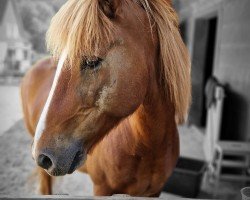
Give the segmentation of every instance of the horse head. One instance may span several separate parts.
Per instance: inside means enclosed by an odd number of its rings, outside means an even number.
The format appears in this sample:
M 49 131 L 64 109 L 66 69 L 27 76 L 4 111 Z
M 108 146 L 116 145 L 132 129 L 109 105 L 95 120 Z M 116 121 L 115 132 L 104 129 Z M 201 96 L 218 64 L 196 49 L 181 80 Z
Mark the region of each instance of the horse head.
M 54 17 L 47 34 L 48 47 L 58 62 L 54 79 L 49 95 L 42 112 L 36 130 L 33 147 L 33 156 L 39 166 L 45 169 L 51 175 L 64 175 L 72 172 L 83 163 L 91 149 L 113 128 L 123 119 L 135 112 L 152 90 L 151 83 L 156 80 L 164 95 L 169 96 L 175 108 L 177 118 L 184 119 L 189 103 L 189 62 L 187 53 L 178 31 L 178 24 L 176 16 L 168 1 L 154 0 L 69 0 Z

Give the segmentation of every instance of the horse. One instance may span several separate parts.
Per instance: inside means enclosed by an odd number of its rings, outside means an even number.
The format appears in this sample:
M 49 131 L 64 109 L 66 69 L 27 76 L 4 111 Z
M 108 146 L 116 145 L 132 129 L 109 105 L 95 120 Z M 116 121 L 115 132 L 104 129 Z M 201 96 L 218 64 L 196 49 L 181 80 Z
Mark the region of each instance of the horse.
M 47 46 L 52 56 L 44 59 L 35 64 L 27 73 L 21 83 L 21 97 L 25 123 L 28 130 L 34 139 L 32 146 L 32 156 L 39 167 L 40 183 L 40 193 L 45 194 L 52 194 L 52 177 L 71 174 L 76 170 L 89 174 L 93 182 L 94 195 L 101 196 L 107 196 L 115 194 L 124 194 L 147 197 L 159 196 L 165 183 L 175 167 L 179 154 L 179 139 L 177 125 L 185 121 L 191 100 L 190 67 L 190 59 L 188 51 L 180 35 L 178 18 L 170 0 L 68 0 L 53 18 L 46 36 Z

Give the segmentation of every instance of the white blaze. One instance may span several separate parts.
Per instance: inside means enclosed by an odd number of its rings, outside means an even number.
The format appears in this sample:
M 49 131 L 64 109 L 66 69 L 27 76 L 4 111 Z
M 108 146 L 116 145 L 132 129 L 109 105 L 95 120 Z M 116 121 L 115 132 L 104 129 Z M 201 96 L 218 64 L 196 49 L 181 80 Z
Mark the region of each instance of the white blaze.
M 44 107 L 37 125 L 35 134 L 34 138 L 34 142 L 32 152 L 33 156 L 35 156 L 35 154 L 36 146 L 39 140 L 40 139 L 45 128 L 46 119 L 49 108 L 50 105 L 56 88 L 58 81 L 59 78 L 65 61 L 67 57 L 67 54 L 65 50 L 59 60 L 55 75 L 51 89 L 49 93 L 49 95 L 47 99 Z

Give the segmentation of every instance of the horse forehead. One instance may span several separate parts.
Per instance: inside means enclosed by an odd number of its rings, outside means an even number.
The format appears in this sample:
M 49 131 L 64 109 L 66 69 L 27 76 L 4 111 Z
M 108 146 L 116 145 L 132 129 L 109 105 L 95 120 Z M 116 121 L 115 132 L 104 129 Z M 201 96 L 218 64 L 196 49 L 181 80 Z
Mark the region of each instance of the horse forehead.
M 78 75 L 78 74 L 77 70 L 68 66 L 67 61 L 62 68 L 60 73 L 57 78 L 57 84 L 54 90 L 50 103 L 46 118 L 46 127 L 51 128 L 52 128 L 60 124 L 64 121 L 70 118 L 76 113 L 79 106 L 80 101 L 80 97 L 76 91 L 78 87 L 79 81 L 77 81 Z

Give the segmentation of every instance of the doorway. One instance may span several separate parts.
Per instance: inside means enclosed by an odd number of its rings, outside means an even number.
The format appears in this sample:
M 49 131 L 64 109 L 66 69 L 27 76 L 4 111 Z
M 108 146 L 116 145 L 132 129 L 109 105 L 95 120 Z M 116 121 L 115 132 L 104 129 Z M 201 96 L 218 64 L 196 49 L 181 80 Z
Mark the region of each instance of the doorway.
M 184 22 L 181 22 L 179 27 L 180 29 L 180 33 L 184 43 L 187 45 L 188 38 L 187 37 L 187 21 L 182 21 Z
M 201 18 L 196 20 L 195 24 L 194 42 L 192 62 L 192 93 L 193 99 L 189 117 L 189 123 L 197 126 L 202 128 L 206 126 L 206 122 L 207 112 L 206 108 L 205 87 L 207 81 L 213 74 L 214 62 L 216 42 L 216 38 L 218 19 L 217 15 L 209 18 Z

